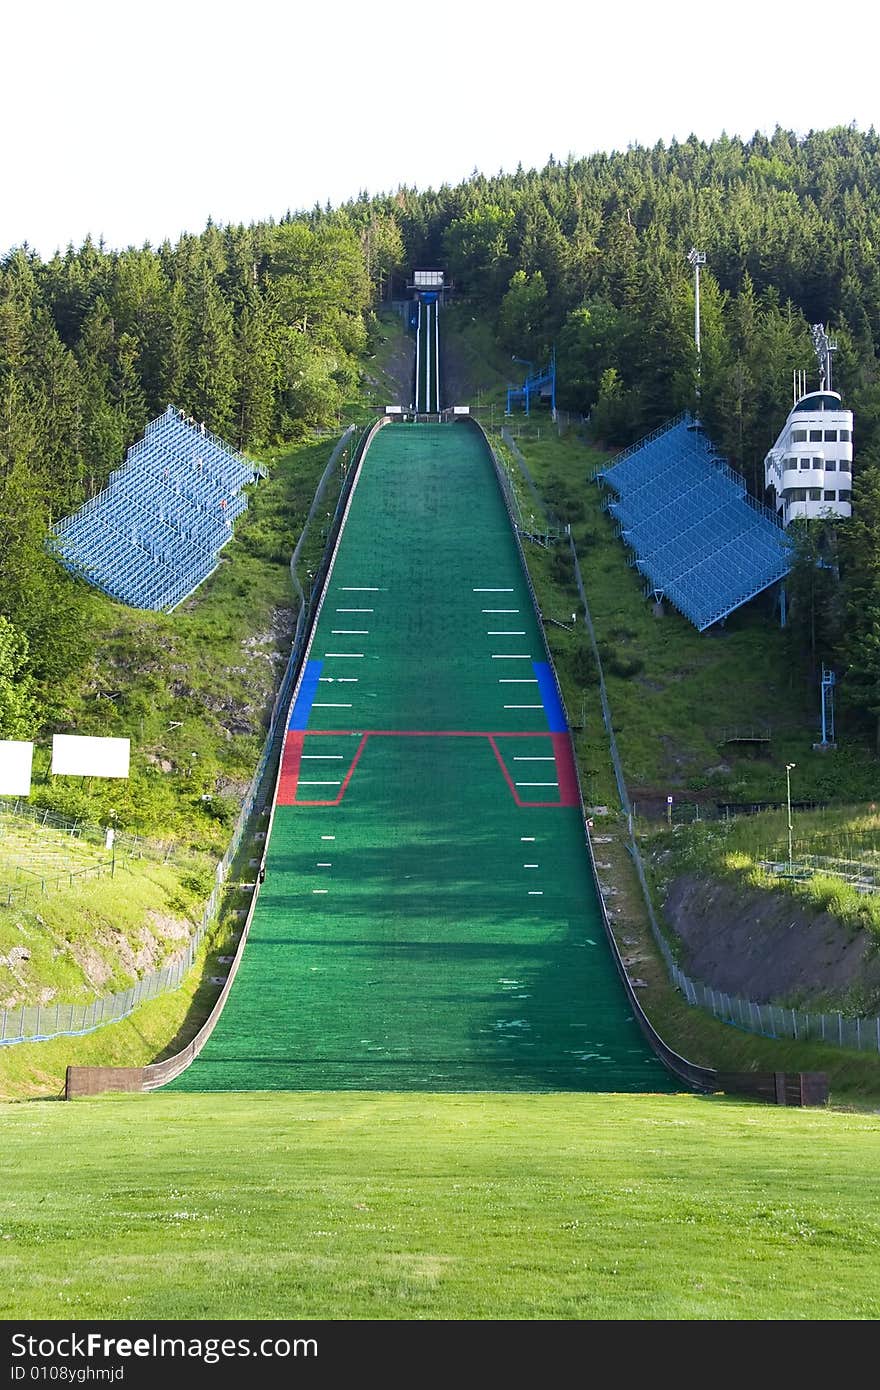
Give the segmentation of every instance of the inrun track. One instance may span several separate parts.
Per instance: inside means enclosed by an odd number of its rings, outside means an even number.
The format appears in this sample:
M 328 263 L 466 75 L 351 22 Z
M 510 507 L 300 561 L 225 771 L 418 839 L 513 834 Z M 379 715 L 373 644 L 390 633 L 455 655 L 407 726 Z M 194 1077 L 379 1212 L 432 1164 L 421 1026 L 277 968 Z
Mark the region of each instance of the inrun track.
M 587 851 L 568 734 L 514 535 L 484 440 L 470 425 L 397 424 L 381 429 L 364 458 L 293 703 L 262 887 L 240 967 L 224 1011 L 200 1056 L 172 1085 L 185 1090 L 527 1090 L 652 1091 L 677 1089 L 634 1021 L 604 934 Z

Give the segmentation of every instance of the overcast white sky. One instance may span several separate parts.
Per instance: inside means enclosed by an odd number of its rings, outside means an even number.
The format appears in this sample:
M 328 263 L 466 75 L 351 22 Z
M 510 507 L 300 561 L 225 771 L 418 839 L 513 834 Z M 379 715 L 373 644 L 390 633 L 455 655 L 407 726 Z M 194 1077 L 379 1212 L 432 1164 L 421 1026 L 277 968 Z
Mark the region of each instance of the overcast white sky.
M 248 222 L 405 183 L 423 188 L 482 172 L 543 165 L 547 160 L 696 135 L 771 133 L 776 124 L 801 133 L 838 124 L 880 127 L 880 20 L 874 3 L 756 0 L 701 6 L 681 0 L 601 0 L 554 6 L 520 0 L 445 0 L 436 10 L 395 0 L 352 4 L 331 0 L 49 0 L 6 7 L 0 37 L 0 254 L 25 241 L 45 256 L 90 234 L 114 248 L 201 230 L 207 220 Z

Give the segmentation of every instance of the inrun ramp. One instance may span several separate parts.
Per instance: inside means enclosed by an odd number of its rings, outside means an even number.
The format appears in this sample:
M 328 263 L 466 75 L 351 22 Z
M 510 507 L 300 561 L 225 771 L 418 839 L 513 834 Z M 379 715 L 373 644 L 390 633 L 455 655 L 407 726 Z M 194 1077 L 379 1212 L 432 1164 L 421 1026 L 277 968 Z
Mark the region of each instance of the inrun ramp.
M 486 446 L 474 428 L 459 425 L 395 424 L 380 431 L 365 458 L 292 706 L 263 885 L 235 983 L 215 1030 L 195 1063 L 172 1084 L 184 1089 L 664 1090 L 675 1084 L 645 1042 L 631 1011 L 605 938 L 588 858 L 568 735 L 515 541 Z
M 747 494 L 744 480 L 720 457 L 696 420 L 685 412 L 627 450 L 596 474 L 618 494 L 608 507 L 620 524 L 620 536 L 635 553 L 635 565 L 645 577 L 654 596 L 667 598 L 701 632 L 786 576 L 791 566 L 790 546 L 775 514 Z

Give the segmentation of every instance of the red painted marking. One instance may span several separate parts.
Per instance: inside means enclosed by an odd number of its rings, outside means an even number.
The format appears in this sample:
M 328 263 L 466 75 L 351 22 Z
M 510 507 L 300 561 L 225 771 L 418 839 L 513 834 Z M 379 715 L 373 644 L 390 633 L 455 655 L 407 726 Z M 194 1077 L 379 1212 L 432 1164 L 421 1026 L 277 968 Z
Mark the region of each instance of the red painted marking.
M 551 735 L 555 755 L 560 794 L 560 804 L 564 806 L 578 806 L 580 801 L 577 773 L 573 756 L 569 733 L 556 732 Z
M 361 737 L 355 756 L 335 798 L 323 800 L 297 800 L 295 804 L 303 806 L 331 806 L 340 804 L 344 796 L 356 766 L 360 759 L 370 735 L 366 732 Z
M 426 737 L 449 738 L 522 738 L 547 737 L 549 732 L 545 729 L 528 732 L 500 731 L 469 731 L 447 730 L 432 731 L 418 730 L 393 730 L 377 729 L 364 731 L 368 737 Z M 363 736 L 364 730 L 308 729 L 306 733 L 310 736 L 332 736 L 336 737 Z
M 357 765 L 370 737 L 385 737 L 480 738 L 488 740 L 516 805 L 522 808 L 556 808 L 579 805 L 578 784 L 568 734 L 551 734 L 544 730 L 531 733 L 470 731 L 374 730 L 359 732 L 348 730 L 319 730 L 297 731 L 290 730 L 286 738 L 277 802 L 278 806 L 335 806 L 341 804 Z M 554 801 L 531 801 L 521 798 L 506 766 L 497 742 L 501 738 L 535 738 L 552 739 L 561 798 Z M 297 790 L 304 737 L 359 737 L 358 747 L 337 795 L 326 799 L 298 799 Z
M 303 747 L 304 731 L 288 730 L 284 745 L 276 805 L 283 806 L 296 804 L 296 792 L 300 772 Z

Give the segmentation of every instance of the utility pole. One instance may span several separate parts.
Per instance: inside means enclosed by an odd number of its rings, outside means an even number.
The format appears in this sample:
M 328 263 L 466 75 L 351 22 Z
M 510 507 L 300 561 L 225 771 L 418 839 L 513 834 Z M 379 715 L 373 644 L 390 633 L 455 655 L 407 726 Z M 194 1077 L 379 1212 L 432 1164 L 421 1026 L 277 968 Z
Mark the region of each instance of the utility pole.
M 788 829 L 789 871 L 790 876 L 793 877 L 793 840 L 792 835 L 793 829 L 791 803 L 791 790 L 790 773 L 797 765 L 793 763 L 786 763 L 787 797 Z
M 694 271 L 695 283 L 695 308 L 694 335 L 697 357 L 696 397 L 699 406 L 700 395 L 701 347 L 700 316 L 700 269 L 706 262 L 706 253 L 697 250 L 694 246 L 688 254 L 687 259 Z

